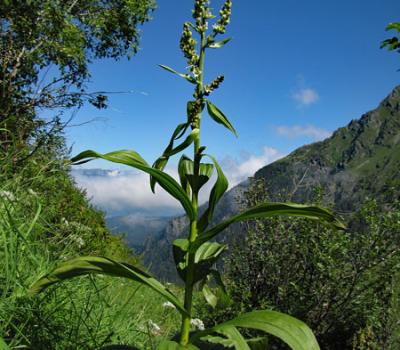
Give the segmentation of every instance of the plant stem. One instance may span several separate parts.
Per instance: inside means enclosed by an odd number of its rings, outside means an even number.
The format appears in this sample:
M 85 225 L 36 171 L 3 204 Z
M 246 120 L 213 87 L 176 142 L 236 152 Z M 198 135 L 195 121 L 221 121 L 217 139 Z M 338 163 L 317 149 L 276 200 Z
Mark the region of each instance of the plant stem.
M 197 228 L 198 204 L 198 191 L 197 186 L 199 175 L 199 169 L 201 157 L 199 153 L 200 143 L 200 132 L 198 137 L 194 143 L 194 164 L 193 183 L 194 185 L 192 191 L 192 205 L 195 215 L 195 219 L 190 223 L 189 246 L 188 260 L 185 285 L 185 289 L 184 306 L 189 316 L 182 316 L 181 337 L 180 342 L 183 346 L 187 347 L 189 340 L 193 293 L 194 282 L 194 274 L 195 252 L 191 252 L 190 249 L 191 244 L 196 240 L 198 232 Z M 196 88 L 197 90 L 197 95 L 200 100 L 202 107 L 203 103 L 203 77 L 205 46 L 205 33 L 201 31 L 201 37 L 199 65 L 200 74 Z M 198 127 L 200 131 L 201 113 L 201 107 L 198 112 Z

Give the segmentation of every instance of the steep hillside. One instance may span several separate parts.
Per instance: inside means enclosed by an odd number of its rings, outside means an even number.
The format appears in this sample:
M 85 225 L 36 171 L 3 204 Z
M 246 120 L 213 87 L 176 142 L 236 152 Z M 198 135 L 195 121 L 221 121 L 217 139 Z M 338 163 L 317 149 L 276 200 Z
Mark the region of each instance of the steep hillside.
M 304 146 L 296 150 L 286 157 L 262 168 L 256 172 L 255 178 L 264 178 L 267 184 L 269 195 L 273 200 L 288 200 L 301 203 L 309 201 L 314 190 L 318 186 L 322 187 L 324 194 L 324 202 L 333 204 L 336 211 L 344 214 L 352 212 L 364 202 L 367 197 L 376 197 L 383 201 L 396 194 L 390 193 L 389 189 L 396 182 L 400 182 L 400 86 L 397 86 L 380 104 L 377 108 L 365 114 L 359 119 L 351 121 L 348 125 L 335 131 L 331 137 L 323 141 Z M 158 237 L 153 237 L 146 242 L 144 257 L 146 263 L 160 278 L 171 279 L 176 279 L 170 247 L 171 241 L 185 234 L 187 225 L 184 218 L 177 218 L 170 222 Z M 226 193 L 216 210 L 215 221 L 231 215 L 238 210 L 237 200 L 246 189 L 246 183 L 242 183 Z M 241 229 L 237 226 L 230 229 L 231 235 L 241 233 Z M 229 234 L 226 232 L 218 238 L 223 241 L 229 240 Z

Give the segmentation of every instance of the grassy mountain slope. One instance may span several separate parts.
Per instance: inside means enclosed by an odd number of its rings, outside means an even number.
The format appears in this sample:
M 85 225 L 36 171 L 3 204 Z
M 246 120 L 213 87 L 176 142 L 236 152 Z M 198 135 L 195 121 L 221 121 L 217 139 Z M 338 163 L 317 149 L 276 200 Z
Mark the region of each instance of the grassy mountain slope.
M 255 174 L 256 178 L 266 178 L 269 194 L 275 199 L 279 199 L 282 195 L 282 190 L 287 191 L 285 196 L 289 193 L 293 201 L 304 202 L 311 198 L 312 191 L 316 186 L 320 186 L 324 189 L 326 202 L 335 204 L 335 208 L 340 211 L 352 211 L 364 201 L 366 196 L 385 196 L 387 189 L 393 182 L 399 180 L 400 158 L 400 87 L 396 87 L 388 97 L 384 99 L 376 109 L 365 114 L 360 119 L 351 121 L 346 127 L 338 128 L 331 137 L 323 141 L 299 148 L 288 156 L 261 169 Z
M 301 147 L 284 158 L 262 168 L 256 172 L 255 177 L 265 179 L 270 198 L 275 201 L 286 200 L 302 203 L 311 200 L 315 188 L 321 186 L 324 192 L 323 201 L 328 204 L 332 204 L 339 213 L 350 213 L 360 206 L 367 197 L 376 197 L 383 201 L 388 201 L 399 193 L 391 193 L 392 184 L 400 181 L 400 86 L 394 89 L 375 109 L 352 121 L 346 126 L 335 131 L 331 137 L 323 141 Z M 158 277 L 176 280 L 170 244 L 173 240 L 184 235 L 188 226 L 184 218 L 178 218 L 173 220 L 159 236 L 150 238 L 145 245 L 144 261 Z M 235 213 L 238 209 L 237 200 L 246 189 L 246 181 L 227 192 L 217 207 L 214 220 L 218 221 Z M 243 233 L 239 226 L 234 226 L 218 237 L 222 241 L 229 240 L 232 235 Z

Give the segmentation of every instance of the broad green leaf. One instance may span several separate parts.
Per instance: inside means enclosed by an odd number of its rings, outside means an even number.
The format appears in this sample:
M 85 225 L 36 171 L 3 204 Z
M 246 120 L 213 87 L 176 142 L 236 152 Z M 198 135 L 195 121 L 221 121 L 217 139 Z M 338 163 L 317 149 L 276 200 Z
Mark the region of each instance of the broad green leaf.
M 193 244 L 193 249 L 208 241 L 233 223 L 245 220 L 256 218 L 278 216 L 296 216 L 320 221 L 337 229 L 345 229 L 344 224 L 337 219 L 331 211 L 319 207 L 288 203 L 268 203 L 268 202 L 256 206 L 250 209 L 236 215 L 208 230 L 199 236 L 194 246 Z
M 196 128 L 192 130 L 192 131 L 182 143 L 176 147 L 165 153 L 166 156 L 169 157 L 178 153 L 185 149 L 190 145 L 197 139 L 198 139 L 200 131 L 198 128 Z
M 182 187 L 189 193 L 187 187 L 189 183 L 192 189 L 198 191 L 204 184 L 208 182 L 208 181 L 212 175 L 214 166 L 212 165 L 214 164 L 202 163 L 199 164 L 199 175 L 197 178 L 197 183 L 195 183 L 193 173 L 194 175 L 194 162 L 189 158 L 184 156 L 179 160 L 178 171 Z
M 210 116 L 214 121 L 220 124 L 221 124 L 231 131 L 235 136 L 237 136 L 237 132 L 236 131 L 228 119 L 224 114 L 224 113 L 208 100 L 206 100 L 207 109 Z
M 214 336 L 213 335 L 204 337 L 201 339 L 216 344 L 220 344 L 228 348 L 234 348 L 237 350 L 251 350 L 243 336 L 240 333 L 236 327 L 232 326 L 227 326 L 222 329 L 218 330 L 217 333 L 221 334 L 226 337 Z
M 195 343 L 197 339 L 202 338 L 209 333 L 225 331 L 226 333 L 226 327 L 231 327 L 248 328 L 263 331 L 276 337 L 277 337 L 287 344 L 293 350 L 320 350 L 319 346 L 314 335 L 308 326 L 300 320 L 285 314 L 274 311 L 255 311 L 241 315 L 234 319 L 216 326 L 207 331 L 199 332 L 191 339 Z
M 166 340 L 164 340 L 160 342 L 157 348 L 157 350 L 198 350 L 200 349 L 192 344 L 189 344 L 185 347 L 174 341 Z
M 188 196 L 190 196 L 190 188 L 188 180 L 186 176 L 189 167 L 188 163 L 193 163 L 193 161 L 185 155 L 182 155 L 182 156 L 179 161 L 178 166 L 178 172 L 182 188 L 183 188 Z
M 222 196 L 226 191 L 228 187 L 228 181 L 223 172 L 221 168 L 215 158 L 209 155 L 204 155 L 212 160 L 217 171 L 217 179 L 211 191 L 208 203 L 208 207 L 201 217 L 198 224 L 199 232 L 203 232 L 207 227 L 212 219 L 216 206 Z
M 161 157 L 159 157 L 154 163 L 152 167 L 162 171 L 165 167 L 170 157 L 175 154 L 180 152 L 186 148 L 196 140 L 199 136 L 199 129 L 194 129 L 181 144 L 174 148 L 174 141 L 178 139 L 182 135 L 182 131 L 185 132 L 189 124 L 179 124 L 172 136 L 169 144 L 163 153 Z M 155 185 L 157 180 L 151 175 L 150 180 L 151 188 L 154 194 Z
M 180 73 L 173 69 L 165 65 L 161 64 L 159 66 L 164 69 L 181 77 L 185 79 L 191 83 L 194 84 L 198 83 L 197 82 L 195 78 L 187 74 L 184 74 Z
M 137 152 L 129 150 L 124 150 L 101 154 L 91 150 L 87 150 L 72 158 L 72 162 L 80 164 L 94 159 L 99 158 L 113 162 L 127 165 L 143 171 L 153 176 L 163 189 L 167 191 L 168 193 L 179 201 L 191 221 L 196 217 L 190 200 L 188 196 L 178 183 L 169 175 L 148 165 L 144 160 Z
M 218 300 L 217 296 L 213 293 L 211 289 L 207 283 L 204 283 L 201 289 L 204 297 L 207 302 L 212 308 L 216 308 L 218 301 Z
M 385 29 L 388 30 L 393 30 L 391 29 L 397 30 L 400 34 L 400 22 L 395 22 L 393 23 L 389 23 Z
M 36 294 L 41 292 L 53 284 L 79 276 L 91 274 L 104 274 L 116 277 L 124 277 L 146 285 L 161 295 L 176 306 L 177 310 L 183 315 L 187 315 L 186 311 L 176 296 L 165 287 L 158 281 L 148 273 L 132 265 L 124 263 L 120 263 L 104 257 L 80 257 L 64 262 L 48 274 L 41 278 L 31 286 L 30 291 L 31 294 Z
M 217 42 L 213 42 L 207 45 L 207 47 L 211 48 L 216 49 L 220 48 L 226 44 L 231 40 L 231 38 L 227 38 Z
M 10 349 L 3 339 L 0 337 L 0 349 L 3 350 L 10 350 Z
M 197 250 L 195 254 L 194 269 L 194 281 L 195 283 L 205 278 L 210 272 L 212 267 L 220 256 L 224 251 L 226 249 L 226 245 L 220 244 L 216 242 L 207 242 L 200 246 Z M 183 280 L 186 281 L 187 255 L 189 248 L 189 241 L 186 239 L 176 239 L 173 243 L 173 254 L 178 273 Z

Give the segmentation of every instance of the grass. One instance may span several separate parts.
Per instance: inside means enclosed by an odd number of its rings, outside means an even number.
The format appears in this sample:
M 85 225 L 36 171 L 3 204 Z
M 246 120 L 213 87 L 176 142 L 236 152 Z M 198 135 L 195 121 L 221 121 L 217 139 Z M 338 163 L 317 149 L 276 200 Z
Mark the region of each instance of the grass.
M 38 296 L 30 296 L 28 292 L 30 285 L 41 276 L 50 271 L 60 259 L 80 255 L 82 251 L 87 254 L 92 253 L 104 254 L 115 258 L 122 257 L 127 254 L 126 247 L 117 239 L 112 237 L 104 228 L 92 230 L 91 225 L 101 227 L 101 222 L 83 222 L 78 215 L 67 207 L 60 208 L 63 196 L 60 192 L 65 190 L 59 183 L 67 180 L 63 173 L 55 173 L 50 177 L 44 173 L 36 172 L 37 176 L 28 178 L 26 173 L 0 180 L 0 205 L 0 335 L 11 349 L 98 349 L 107 344 L 127 344 L 136 346 L 141 349 L 153 349 L 160 340 L 176 333 L 180 317 L 176 310 L 163 306 L 164 300 L 152 291 L 133 282 L 122 279 L 113 281 L 107 276 L 95 276 L 77 278 L 52 288 Z M 76 191 L 70 181 L 69 193 L 63 194 L 77 201 L 84 195 L 70 192 Z M 71 200 L 70 206 L 77 207 L 86 212 L 91 210 L 85 202 L 77 203 Z M 98 220 L 95 214 L 91 220 Z

